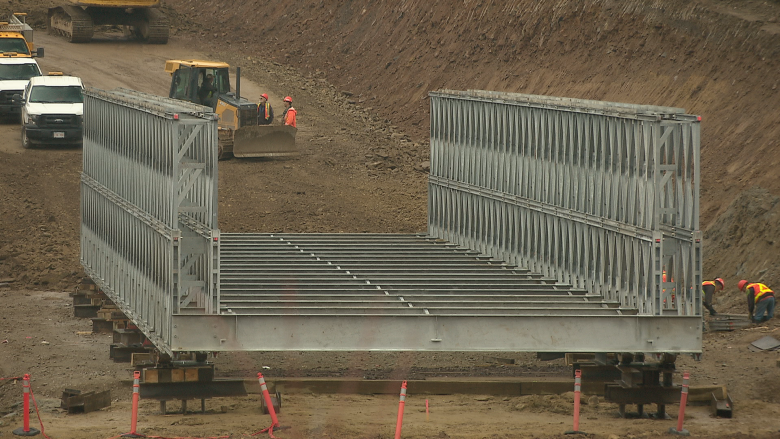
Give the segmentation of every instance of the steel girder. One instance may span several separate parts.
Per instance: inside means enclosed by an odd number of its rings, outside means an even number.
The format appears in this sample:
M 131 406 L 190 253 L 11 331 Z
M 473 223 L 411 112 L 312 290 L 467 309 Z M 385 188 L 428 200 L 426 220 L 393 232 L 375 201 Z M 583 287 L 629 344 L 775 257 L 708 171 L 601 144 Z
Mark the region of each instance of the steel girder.
M 302 315 L 225 315 L 203 316 L 179 315 L 173 317 L 173 349 L 185 351 L 447 351 L 563 352 L 592 352 L 701 353 L 702 318 L 690 316 L 670 316 L 508 315 L 359 315 Z

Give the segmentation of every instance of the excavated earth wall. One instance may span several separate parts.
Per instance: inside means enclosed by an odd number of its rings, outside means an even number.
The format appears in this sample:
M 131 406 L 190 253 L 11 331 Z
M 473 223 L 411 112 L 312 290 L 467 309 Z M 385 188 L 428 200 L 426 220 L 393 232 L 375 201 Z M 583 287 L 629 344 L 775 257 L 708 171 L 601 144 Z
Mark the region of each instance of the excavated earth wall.
M 428 91 L 440 89 L 483 89 L 679 107 L 702 116 L 702 180 L 701 229 L 708 231 L 722 215 L 737 215 L 729 210 L 732 200 L 749 199 L 745 191 L 757 185 L 772 194 L 780 194 L 780 179 L 775 178 L 780 138 L 780 1 L 589 0 L 573 2 L 462 0 L 372 2 L 364 0 L 206 2 L 199 0 L 166 0 L 164 8 L 171 20 L 173 35 L 183 36 L 234 65 L 243 65 L 247 75 L 274 83 L 280 94 L 304 95 L 332 83 L 355 109 L 388 121 L 411 138 L 413 147 L 404 153 L 412 163 L 425 163 L 428 155 L 427 137 L 429 124 Z M 732 284 L 744 275 L 770 282 L 780 281 L 780 268 L 769 256 L 763 261 L 744 260 L 754 244 L 762 241 L 770 252 L 778 239 L 756 234 L 705 240 L 705 277 L 723 276 Z M 45 23 L 45 8 L 56 2 L 7 0 L 3 10 L 27 9 L 33 24 Z M 307 79 L 300 81 L 266 68 L 268 62 L 301 72 Z M 775 218 L 741 217 L 742 224 L 749 231 L 765 230 L 761 223 Z M 733 250 L 723 254 L 724 244 Z
M 729 209 L 730 201 L 748 196 L 743 192 L 756 185 L 779 194 L 780 182 L 774 171 L 780 161 L 780 33 L 779 2 L 600 0 L 565 2 L 462 0 L 376 2 L 364 1 L 250 1 L 231 7 L 224 2 L 169 0 L 166 4 L 178 14 L 181 31 L 199 34 L 226 52 L 267 59 L 298 68 L 315 78 L 324 78 L 352 96 L 355 103 L 403 128 L 420 146 L 416 152 L 423 161 L 428 152 L 426 139 L 429 123 L 427 92 L 438 89 L 483 89 L 679 107 L 702 116 L 702 229 L 707 231 L 722 214 L 734 215 Z M 707 241 L 705 276 L 723 276 L 733 285 L 740 276 L 757 276 L 769 283 L 780 281 L 780 267 L 767 256 L 766 261 L 744 260 L 747 249 L 765 238 L 757 236 L 725 237 L 726 244 L 746 250 L 723 254 L 721 241 Z M 747 230 L 759 230 L 767 218 L 743 217 Z

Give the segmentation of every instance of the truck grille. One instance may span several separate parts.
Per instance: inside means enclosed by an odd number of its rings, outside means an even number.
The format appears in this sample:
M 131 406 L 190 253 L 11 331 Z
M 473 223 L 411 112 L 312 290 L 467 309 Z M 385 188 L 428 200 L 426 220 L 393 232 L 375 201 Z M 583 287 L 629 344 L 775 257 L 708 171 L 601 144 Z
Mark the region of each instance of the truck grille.
M 41 127 L 54 128 L 75 128 L 80 126 L 80 117 L 73 115 L 45 115 L 40 118 L 38 125 Z
M 14 94 L 21 94 L 22 90 L 7 90 L 3 91 L 0 91 L 0 104 L 1 104 L 5 105 L 12 104 L 12 98 Z

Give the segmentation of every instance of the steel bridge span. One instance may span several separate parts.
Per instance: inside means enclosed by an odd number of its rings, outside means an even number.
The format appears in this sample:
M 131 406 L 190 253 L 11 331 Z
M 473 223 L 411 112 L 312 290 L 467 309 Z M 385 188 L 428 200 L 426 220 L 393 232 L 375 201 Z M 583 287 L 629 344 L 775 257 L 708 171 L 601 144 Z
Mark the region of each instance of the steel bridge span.
M 699 120 L 681 109 L 478 91 L 442 91 L 431 93 L 431 161 L 428 232 L 417 234 L 222 234 L 217 227 L 217 120 L 208 108 L 123 89 L 108 91 L 90 89 L 85 96 L 85 132 L 82 189 L 81 261 L 87 273 L 160 350 L 167 353 L 195 351 L 353 351 L 479 351 L 701 353 L 701 247 L 699 227 Z

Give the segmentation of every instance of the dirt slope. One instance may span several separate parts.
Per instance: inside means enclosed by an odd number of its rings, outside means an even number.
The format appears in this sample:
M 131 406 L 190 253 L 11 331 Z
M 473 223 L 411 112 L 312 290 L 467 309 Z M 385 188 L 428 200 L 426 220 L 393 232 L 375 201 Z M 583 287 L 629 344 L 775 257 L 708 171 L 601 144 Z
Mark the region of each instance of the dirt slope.
M 721 181 L 739 182 L 742 189 L 754 184 L 777 190 L 777 183 L 770 175 L 741 176 L 758 157 L 771 150 L 778 136 L 780 49 L 780 6 L 775 2 L 604 1 L 562 2 L 510 1 L 406 1 L 377 4 L 361 1 L 279 2 L 249 1 L 233 8 L 219 2 L 171 0 L 166 3 L 190 22 L 182 31 L 194 31 L 229 52 L 272 59 L 327 78 L 341 88 L 354 93 L 368 111 L 384 114 L 423 141 L 427 135 L 427 92 L 441 88 L 474 88 L 675 106 L 703 116 L 704 174 L 720 176 Z M 718 209 L 711 202 L 728 190 L 714 179 L 706 182 L 705 193 L 709 196 L 704 223 L 709 223 Z
M 780 4 L 776 1 L 633 1 L 589 0 L 580 2 L 494 1 L 489 0 L 368 2 L 364 1 L 247 1 L 235 6 L 222 2 L 170 0 L 166 4 L 176 12 L 181 33 L 194 35 L 237 62 L 246 57 L 266 59 L 293 66 L 315 78 L 323 78 L 350 93 L 364 111 L 389 119 L 421 146 L 415 151 L 421 162 L 427 156 L 428 110 L 427 92 L 438 89 L 484 89 L 680 107 L 702 116 L 702 230 L 706 230 L 741 192 L 755 185 L 780 194 L 780 182 L 773 171 L 780 163 L 780 52 Z M 743 261 L 720 256 L 717 263 L 706 261 L 707 277 L 722 276 L 733 286 L 740 276 L 756 276 L 765 268 L 746 264 L 742 270 L 733 269 Z M 312 84 L 279 83 L 289 93 L 305 94 Z M 763 275 L 765 281 L 780 281 L 780 272 L 775 266 Z M 740 240 L 740 245 L 748 246 L 760 237 Z M 707 247 L 705 259 L 717 250 Z
M 216 57 L 245 68 L 245 93 L 254 99 L 267 90 L 276 109 L 285 95 L 293 95 L 300 115 L 299 139 L 306 153 L 296 161 L 234 160 L 220 163 L 220 226 L 224 231 L 357 232 L 411 232 L 425 229 L 428 91 L 440 88 L 478 88 L 676 106 L 703 116 L 703 222 L 707 243 L 705 273 L 725 277 L 732 286 L 743 276 L 780 281 L 773 255 L 780 227 L 777 217 L 778 184 L 772 174 L 778 135 L 778 2 L 589 1 L 573 2 L 493 1 L 359 1 L 218 2 L 168 0 L 166 7 L 176 30 L 170 45 L 150 47 L 118 40 L 114 33 L 88 45 L 71 45 L 52 37 L 40 36 L 48 55 L 40 62 L 44 70 L 65 70 L 100 88 L 125 86 L 165 95 L 168 80 L 161 63 L 169 57 Z M 36 394 L 45 404 L 48 432 L 60 438 L 84 437 L 87 430 L 104 438 L 127 430 L 129 393 L 116 382 L 130 375 L 125 366 L 107 360 L 109 337 L 76 334 L 89 329 L 89 321 L 71 319 L 67 292 L 82 274 L 78 262 L 78 176 L 81 166 L 81 150 L 21 150 L 15 121 L 0 124 L 0 309 L 0 355 L 0 378 L 32 372 Z M 778 323 L 731 333 L 705 333 L 703 362 L 680 358 L 678 368 L 692 371 L 692 385 L 725 384 L 739 405 L 735 420 L 714 419 L 701 407 L 688 418 L 689 428 L 700 437 L 774 437 L 780 428 L 776 352 L 751 352 L 746 346 L 767 334 L 780 338 Z M 453 397 L 430 399 L 441 406 L 430 424 L 424 424 L 418 398 L 409 402 L 410 437 L 558 437 L 570 424 L 567 399 L 525 397 L 496 400 Z M 273 365 L 270 375 L 408 376 L 417 367 L 487 371 L 480 355 L 415 356 L 406 354 L 265 354 L 261 356 L 238 353 L 219 357 L 219 375 L 247 377 L 264 365 Z M 390 437 L 397 398 L 323 397 L 293 397 L 283 422 L 296 427 L 280 437 Z M 149 434 L 198 435 L 252 431 L 268 425 L 257 419 L 256 398 L 248 401 L 210 402 L 207 416 L 175 417 L 157 415 L 152 401 L 143 406 L 142 431 Z M 673 423 L 615 419 L 613 405 L 587 408 L 583 426 L 603 437 L 661 437 Z M 88 416 L 66 416 L 55 409 L 63 388 L 115 389 L 116 408 Z M 25 9 L 33 22 L 41 23 L 51 0 L 0 0 L 0 14 Z M 520 376 L 528 370 L 561 372 L 560 362 L 549 366 L 523 354 L 501 374 Z M 0 381 L 0 413 L 12 412 L 18 399 L 18 384 Z M 745 311 L 741 295 L 732 290 L 716 299 L 717 310 Z M 0 432 L 10 435 L 20 418 L 0 418 Z M 769 165 L 748 173 L 756 163 Z
M 341 172 L 354 166 L 374 172 L 419 167 L 427 158 L 428 109 L 427 92 L 438 89 L 486 89 L 681 107 L 702 116 L 702 229 L 707 231 L 740 193 L 757 185 L 774 194 L 780 193 L 780 182 L 772 171 L 780 162 L 776 150 L 780 136 L 780 1 L 702 0 L 698 1 L 590 0 L 581 2 L 491 1 L 486 0 L 370 2 L 362 1 L 249 1 L 237 3 L 217 1 L 167 0 L 164 7 L 173 22 L 173 32 L 195 42 L 212 56 L 244 67 L 245 74 L 279 96 L 294 95 L 306 130 L 315 120 L 342 120 L 351 127 L 341 133 L 312 132 L 315 146 L 338 142 L 333 134 L 351 135 L 385 120 L 398 128 L 382 127 L 380 133 L 391 148 L 371 146 L 367 151 L 345 151 L 343 156 L 323 158 L 323 164 Z M 757 266 L 743 263 L 740 252 L 723 253 L 715 244 L 738 245 L 727 236 L 717 242 L 705 241 L 705 277 L 723 276 L 731 286 L 742 277 L 760 278 L 768 283 L 780 281 L 780 269 L 771 262 Z M 259 219 L 275 211 L 232 212 L 233 204 L 223 207 L 223 222 L 229 230 L 253 230 L 269 223 Z M 32 23 L 44 24 L 45 8 L 57 2 L 0 0 L 0 12 L 25 9 Z M 328 227 L 330 219 L 317 217 L 301 228 L 288 224 L 287 231 L 342 230 L 344 225 Z M 758 224 L 740 238 L 739 245 L 746 249 L 767 239 L 750 231 L 763 228 Z M 313 102 L 320 98 L 344 105 L 328 111 Z M 416 231 L 425 226 L 417 212 L 413 227 Z M 417 179 L 416 196 L 424 190 L 424 179 Z M 348 224 L 366 224 L 355 217 Z M 383 230 L 403 229 L 388 224 Z

